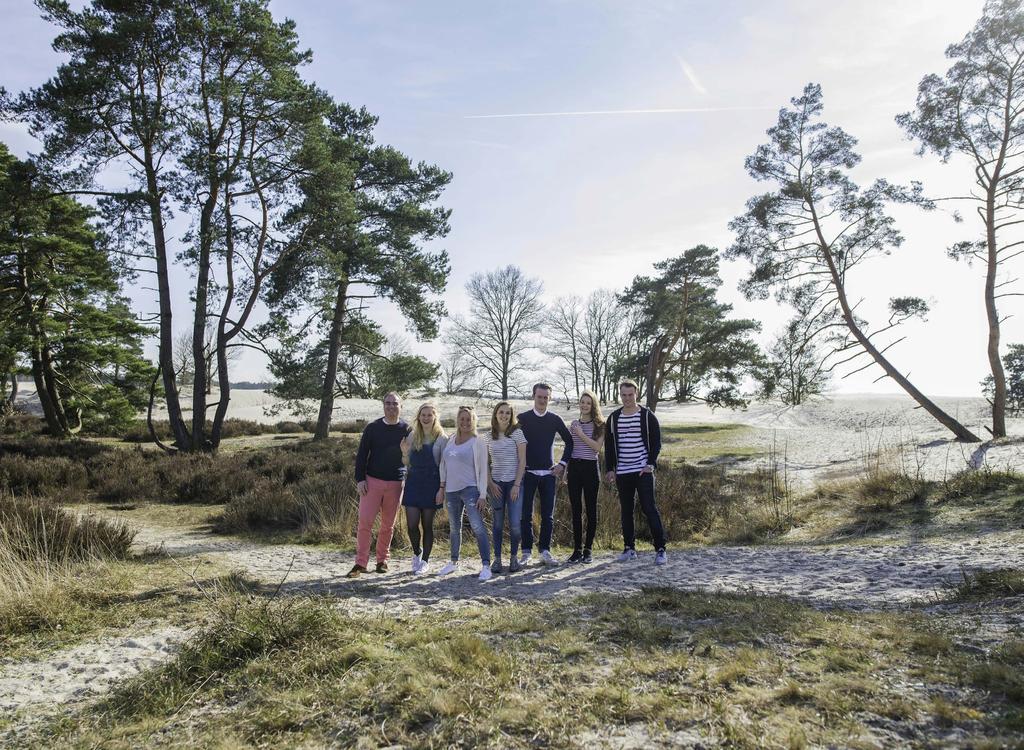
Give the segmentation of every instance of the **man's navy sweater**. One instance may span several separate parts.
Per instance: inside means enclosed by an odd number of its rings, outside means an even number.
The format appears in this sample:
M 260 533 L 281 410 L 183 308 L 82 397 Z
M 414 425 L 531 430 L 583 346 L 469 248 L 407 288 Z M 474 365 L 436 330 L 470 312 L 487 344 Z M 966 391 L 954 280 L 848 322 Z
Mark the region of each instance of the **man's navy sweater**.
M 555 434 L 560 435 L 565 445 L 561 462 L 567 464 L 572 452 L 573 444 L 572 434 L 559 416 L 548 410 L 540 417 L 532 409 L 517 416 L 519 424 L 527 441 L 527 471 L 538 470 L 550 470 L 555 462 L 553 456 L 553 446 Z
M 398 481 L 403 480 L 404 470 L 401 448 L 401 441 L 408 433 L 408 424 L 400 420 L 397 424 L 391 425 L 387 424 L 382 417 L 368 424 L 364 429 L 356 456 L 355 467 L 356 482 L 363 481 L 369 476 L 379 480 Z

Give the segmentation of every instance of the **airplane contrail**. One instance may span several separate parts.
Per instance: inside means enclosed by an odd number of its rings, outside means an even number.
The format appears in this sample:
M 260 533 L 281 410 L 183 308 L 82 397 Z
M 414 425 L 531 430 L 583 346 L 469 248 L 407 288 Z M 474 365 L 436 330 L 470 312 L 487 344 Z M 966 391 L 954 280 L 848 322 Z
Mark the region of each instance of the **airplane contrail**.
M 562 117 L 586 116 L 601 115 L 656 114 L 683 113 L 708 113 L 738 111 L 773 110 L 775 107 L 757 106 L 737 106 L 731 107 L 670 108 L 650 109 L 609 110 L 553 112 L 519 113 L 472 115 L 465 115 L 463 119 L 492 119 L 515 118 Z

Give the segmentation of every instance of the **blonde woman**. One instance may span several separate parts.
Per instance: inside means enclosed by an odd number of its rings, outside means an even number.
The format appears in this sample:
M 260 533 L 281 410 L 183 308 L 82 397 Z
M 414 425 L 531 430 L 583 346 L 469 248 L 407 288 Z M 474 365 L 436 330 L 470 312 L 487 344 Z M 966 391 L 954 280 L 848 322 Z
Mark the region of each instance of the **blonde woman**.
M 402 503 L 405 509 L 408 533 L 413 552 L 412 570 L 415 575 L 425 574 L 429 568 L 429 560 L 433 545 L 433 523 L 436 510 L 442 507 L 444 498 L 440 476 L 440 465 L 447 438 L 434 404 L 424 403 L 419 408 L 408 435 L 402 442 L 403 461 L 406 467 L 406 480 Z M 422 549 L 420 544 L 422 526 Z
M 510 404 L 503 400 L 494 407 L 487 444 L 491 462 L 489 489 L 493 514 L 492 528 L 494 549 L 494 561 L 491 567 L 492 574 L 502 573 L 501 551 L 506 515 L 509 526 L 510 548 L 509 571 L 513 573 L 520 569 L 518 554 L 521 537 L 522 496 L 521 491 L 523 476 L 525 472 L 527 443 Z
M 468 515 L 471 527 L 478 544 L 482 567 L 478 579 L 485 581 L 491 578 L 489 541 L 482 515 L 486 502 L 488 475 L 488 457 L 486 444 L 477 435 L 477 418 L 474 408 L 462 405 L 458 410 L 456 434 L 449 439 L 443 452 L 440 468 L 440 480 L 447 504 L 450 529 L 451 559 L 438 574 L 442 576 L 450 574 L 459 569 L 463 515 Z
M 605 424 L 598 398 L 593 391 L 584 390 L 579 398 L 579 418 L 571 422 L 570 429 L 573 436 L 573 448 L 567 471 L 568 492 L 571 506 L 574 550 L 567 562 L 571 563 L 589 563 L 593 560 L 591 552 L 597 525 L 597 502 L 600 479 L 599 454 L 601 449 Z M 584 541 L 582 520 L 584 499 L 586 506 L 586 536 Z

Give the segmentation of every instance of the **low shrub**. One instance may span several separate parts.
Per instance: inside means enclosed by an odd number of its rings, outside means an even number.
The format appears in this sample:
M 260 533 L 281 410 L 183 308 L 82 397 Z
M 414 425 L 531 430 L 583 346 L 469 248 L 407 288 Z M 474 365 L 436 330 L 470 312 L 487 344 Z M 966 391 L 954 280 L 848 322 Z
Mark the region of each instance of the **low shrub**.
M 0 490 L 6 490 L 17 495 L 34 494 L 64 494 L 72 498 L 77 494 L 82 493 L 88 488 L 88 476 L 85 468 L 81 463 L 69 458 L 54 456 L 33 458 L 15 453 L 0 456 Z
M 35 498 L 17 498 L 8 493 L 0 494 L 0 559 L 30 561 L 46 561 L 59 563 L 76 562 L 94 559 L 125 559 L 136 533 L 125 524 L 71 512 L 47 500 Z
M 243 493 L 252 486 L 254 479 L 252 472 L 246 471 L 244 466 L 235 456 L 215 456 L 207 454 L 173 454 L 165 457 L 157 465 L 156 470 L 158 486 L 168 488 L 166 499 L 174 502 L 187 503 L 222 504 Z
M 87 462 L 86 467 L 88 471 L 90 487 L 96 498 L 107 502 L 120 503 L 137 502 L 161 499 L 159 495 L 167 489 L 165 485 L 158 485 L 155 467 L 164 457 L 161 453 L 144 451 L 140 448 L 128 450 L 111 450 L 100 454 Z
M 276 433 L 285 434 L 294 434 L 313 431 L 305 429 L 303 425 L 297 422 L 291 421 L 279 421 L 274 425 Z
M 940 484 L 940 491 L 939 495 L 941 500 L 961 500 L 967 498 L 979 499 L 997 493 L 1011 492 L 1017 494 L 1024 494 L 1024 475 L 1007 471 L 998 471 L 987 468 L 959 472 Z

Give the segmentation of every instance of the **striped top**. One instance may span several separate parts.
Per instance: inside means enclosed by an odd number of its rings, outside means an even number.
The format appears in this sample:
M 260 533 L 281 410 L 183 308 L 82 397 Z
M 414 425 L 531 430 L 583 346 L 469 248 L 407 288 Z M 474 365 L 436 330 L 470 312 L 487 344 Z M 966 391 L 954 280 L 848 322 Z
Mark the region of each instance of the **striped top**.
M 643 443 L 641 431 L 641 420 L 642 412 L 638 412 L 632 415 L 620 414 L 616 423 L 616 435 L 618 442 L 618 462 L 616 468 L 616 474 L 638 473 L 648 465 L 648 455 Z
M 596 460 L 598 457 L 597 452 L 583 441 L 574 439 L 573 444 L 572 458 L 586 460 Z M 578 425 L 587 438 L 593 440 L 594 438 L 594 425 L 593 421 L 586 421 L 574 420 L 570 428 L 571 432 L 574 425 Z
M 493 480 L 505 482 L 515 481 L 518 469 L 518 446 L 526 443 L 527 441 L 521 429 L 516 428 L 510 436 L 501 435 L 496 440 L 491 437 L 490 431 L 487 432 L 487 442 L 492 465 L 491 474 Z

